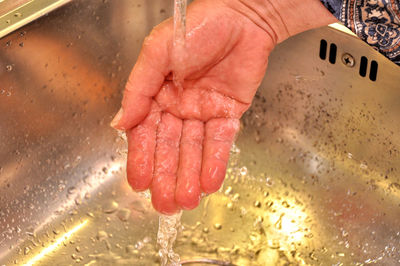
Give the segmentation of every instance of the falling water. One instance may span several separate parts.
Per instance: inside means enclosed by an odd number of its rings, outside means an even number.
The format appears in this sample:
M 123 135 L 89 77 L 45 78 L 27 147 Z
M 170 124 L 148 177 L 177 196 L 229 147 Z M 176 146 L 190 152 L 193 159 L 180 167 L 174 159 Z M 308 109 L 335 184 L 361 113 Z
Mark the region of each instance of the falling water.
M 159 227 L 157 237 L 157 242 L 160 247 L 159 251 L 159 255 L 161 259 L 161 265 L 164 266 L 169 265 L 173 266 L 177 266 L 181 265 L 180 262 L 180 256 L 173 251 L 173 245 L 176 239 L 178 232 L 180 225 L 181 227 L 180 219 L 181 221 L 182 212 L 177 213 L 177 214 L 169 216 L 164 215 L 160 215 L 159 220 Z
M 173 44 L 173 49 L 172 53 L 173 57 L 173 82 L 180 92 L 183 90 L 183 86 L 186 51 L 186 12 L 187 0 L 174 0 L 174 21 Z M 178 254 L 174 253 L 173 249 L 173 245 L 176 239 L 180 225 L 180 223 L 182 212 L 171 216 L 160 215 L 159 220 L 159 227 L 157 237 L 157 242 L 160 247 L 159 251 L 159 255 L 161 259 L 161 266 L 169 265 L 176 266 L 180 265 L 180 258 Z
M 176 87 L 181 91 L 183 90 L 184 71 L 185 67 L 186 50 L 186 12 L 187 0 L 175 0 L 174 5 L 174 22 L 173 45 L 173 80 Z
M 176 87 L 181 91 L 183 90 L 184 71 L 185 67 L 186 47 L 186 12 L 187 0 L 174 0 L 174 21 L 173 44 L 173 81 Z M 180 258 L 178 254 L 174 253 L 173 249 L 173 245 L 176 239 L 181 220 L 182 212 L 171 216 L 160 215 L 159 220 L 159 227 L 157 237 L 157 242 L 160 247 L 159 253 L 161 260 L 161 266 L 169 265 L 176 266 L 180 265 Z

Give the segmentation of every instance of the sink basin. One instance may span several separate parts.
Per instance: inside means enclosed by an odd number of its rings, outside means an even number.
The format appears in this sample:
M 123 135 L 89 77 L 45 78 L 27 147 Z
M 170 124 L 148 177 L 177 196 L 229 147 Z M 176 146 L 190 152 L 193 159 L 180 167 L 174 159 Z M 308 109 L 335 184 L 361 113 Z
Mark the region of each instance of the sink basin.
M 396 265 L 400 263 L 400 207 L 399 151 L 400 147 L 400 72 L 398 67 L 355 37 L 325 26 L 296 36 L 279 45 L 270 57 L 268 71 L 252 106 L 242 119 L 242 129 L 233 148 L 225 183 L 219 192 L 204 198 L 196 210 L 184 212 L 175 250 L 187 265 L 197 262 L 242 265 L 359 265 L 373 263 L 380 265 Z M 134 193 L 127 184 L 125 172 L 126 144 L 108 124 L 118 109 L 126 80 L 139 52 L 143 40 L 152 27 L 172 14 L 172 3 L 168 1 L 122 0 L 116 1 L 76 0 L 0 39 L 0 265 L 156 265 L 160 263 L 157 253 L 156 236 L 158 228 L 158 216 L 145 194 Z

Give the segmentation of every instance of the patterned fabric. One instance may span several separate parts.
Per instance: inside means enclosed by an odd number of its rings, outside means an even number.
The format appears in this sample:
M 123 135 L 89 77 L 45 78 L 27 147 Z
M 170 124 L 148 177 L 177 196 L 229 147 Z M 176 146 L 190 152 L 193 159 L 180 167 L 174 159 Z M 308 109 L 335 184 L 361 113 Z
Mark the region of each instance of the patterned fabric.
M 396 64 L 400 65 L 400 4 L 399 0 L 321 0 L 328 10 L 332 13 L 349 28 L 359 36 L 363 40 L 380 52 Z

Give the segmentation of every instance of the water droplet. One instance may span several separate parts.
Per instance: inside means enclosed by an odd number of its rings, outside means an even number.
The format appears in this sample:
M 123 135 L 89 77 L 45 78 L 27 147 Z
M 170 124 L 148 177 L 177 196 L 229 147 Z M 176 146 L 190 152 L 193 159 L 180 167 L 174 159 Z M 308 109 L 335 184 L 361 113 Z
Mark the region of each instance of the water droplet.
M 117 130 L 118 135 L 120 139 L 121 139 L 125 142 L 127 142 L 127 137 L 125 131 L 119 130 Z
M 275 224 L 274 225 L 276 229 L 281 230 L 282 228 L 282 219 L 284 215 L 285 214 L 281 214 L 279 218 Z
M 151 194 L 149 190 L 145 190 L 147 191 L 139 192 L 137 193 L 142 197 L 146 199 L 151 199 Z
M 240 197 L 240 195 L 241 194 L 238 193 L 234 194 L 234 196 L 232 198 L 233 201 L 238 201 Z
M 129 219 L 131 212 L 130 210 L 126 208 L 123 208 L 119 210 L 117 214 L 118 218 L 122 221 L 127 221 Z
M 246 166 L 242 166 L 244 167 L 241 167 L 239 171 L 242 176 L 247 175 L 248 171 Z
M 7 65 L 6 68 L 7 71 L 10 72 L 13 70 L 13 66 L 11 65 Z
M 26 255 L 30 252 L 30 248 L 29 247 L 25 247 L 24 250 L 24 255 Z
M 75 187 L 72 187 L 68 188 L 68 192 L 67 190 L 68 194 L 72 194 L 76 192 L 76 188 Z
M 268 239 L 267 242 L 269 248 L 274 249 L 278 249 L 280 248 L 279 241 L 275 239 Z
M 394 183 L 396 182 L 392 183 L 389 185 L 389 188 L 394 188 L 400 190 L 400 184 L 398 183 Z
M 139 241 L 134 245 L 135 249 L 139 250 L 143 248 L 144 247 L 144 243 L 141 241 Z
M 105 239 L 108 238 L 108 234 L 104 231 L 98 231 L 97 235 L 96 236 L 97 239 L 100 240 L 100 241 Z
M 104 240 L 104 242 L 106 246 L 107 250 L 111 250 L 111 244 L 108 242 L 110 241 Z
M 254 204 L 255 207 L 260 208 L 261 206 L 261 202 L 257 201 L 255 201 Z
M 136 250 L 134 246 L 132 245 L 127 245 L 126 248 L 126 252 L 128 253 L 132 253 Z
M 318 259 L 316 257 L 314 252 L 310 252 L 309 257 L 313 260 L 317 261 Z
M 80 196 L 79 196 L 75 198 L 75 204 L 78 205 L 82 204 L 82 200 Z
M 215 223 L 214 226 L 215 229 L 218 230 L 222 229 L 222 225 L 218 223 Z
M 311 233 L 307 233 L 309 234 L 305 234 L 304 237 L 309 238 L 313 238 L 313 234 Z
M 232 191 L 232 187 L 230 186 L 229 185 L 225 191 L 225 195 L 229 195 Z
M 272 186 L 273 184 L 273 180 L 269 177 L 268 176 L 265 180 L 267 186 Z
M 119 206 L 117 202 L 113 201 L 106 203 L 103 207 L 103 209 L 104 213 L 108 213 L 109 214 L 114 212 L 118 209 L 118 205 Z

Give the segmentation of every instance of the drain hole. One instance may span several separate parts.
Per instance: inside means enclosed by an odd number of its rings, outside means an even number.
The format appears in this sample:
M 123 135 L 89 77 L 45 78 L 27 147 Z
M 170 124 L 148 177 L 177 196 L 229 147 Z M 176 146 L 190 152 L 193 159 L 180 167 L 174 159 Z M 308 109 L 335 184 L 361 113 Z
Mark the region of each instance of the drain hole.
M 370 73 L 369 77 L 371 81 L 376 81 L 377 76 L 378 64 L 376 61 L 372 60 L 371 64 Z
M 323 39 L 322 39 L 320 43 L 320 50 L 319 55 L 322 60 L 325 60 L 326 59 L 327 49 L 327 41 Z
M 362 56 L 360 62 L 360 67 L 359 74 L 363 77 L 365 77 L 367 72 L 368 59 L 364 56 Z
M 330 46 L 329 57 L 329 61 L 331 64 L 335 64 L 336 61 L 337 47 L 336 45 L 332 43 Z

